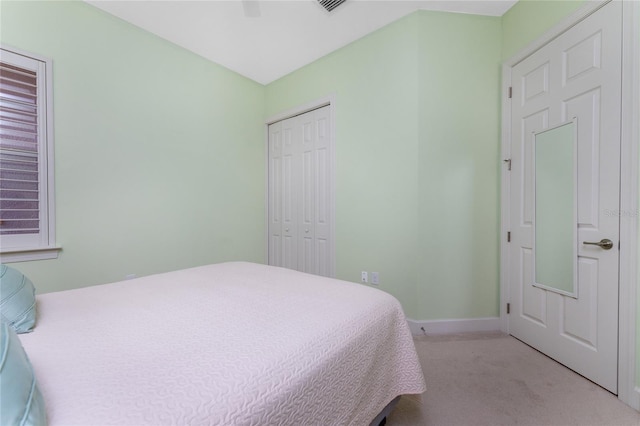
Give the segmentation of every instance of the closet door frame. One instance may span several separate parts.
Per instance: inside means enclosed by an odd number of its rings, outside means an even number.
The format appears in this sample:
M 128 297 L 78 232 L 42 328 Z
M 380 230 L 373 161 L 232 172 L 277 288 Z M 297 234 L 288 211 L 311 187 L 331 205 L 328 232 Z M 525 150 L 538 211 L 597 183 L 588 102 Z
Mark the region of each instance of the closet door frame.
M 329 277 L 335 278 L 336 274 L 335 231 L 335 217 L 336 159 L 335 143 L 336 139 L 335 113 L 336 101 L 336 96 L 333 94 L 287 110 L 274 115 L 265 120 L 264 129 L 265 189 L 264 187 L 265 199 L 265 213 L 264 217 L 265 229 L 265 263 L 268 264 L 269 254 L 269 145 L 269 125 L 311 111 L 327 106 L 329 107 L 330 124 L 329 128 L 330 140 L 329 173 L 329 186 L 330 190 L 329 201 L 329 219 L 330 223 L 329 228 Z

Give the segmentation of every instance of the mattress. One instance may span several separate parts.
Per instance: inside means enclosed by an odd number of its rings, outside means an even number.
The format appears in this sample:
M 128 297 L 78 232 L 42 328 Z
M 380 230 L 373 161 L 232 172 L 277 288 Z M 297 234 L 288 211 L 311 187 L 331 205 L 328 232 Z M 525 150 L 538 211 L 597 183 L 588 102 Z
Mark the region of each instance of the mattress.
M 291 270 L 243 262 L 233 262 L 205 266 L 126 281 L 37 296 L 38 321 L 33 333 L 19 335 L 32 364 L 46 404 L 49 425 L 159 425 L 163 424 L 198 425 L 368 425 L 384 407 L 398 395 L 422 393 L 425 389 L 424 378 L 402 308 L 395 298 L 384 292 L 357 284 L 305 274 Z

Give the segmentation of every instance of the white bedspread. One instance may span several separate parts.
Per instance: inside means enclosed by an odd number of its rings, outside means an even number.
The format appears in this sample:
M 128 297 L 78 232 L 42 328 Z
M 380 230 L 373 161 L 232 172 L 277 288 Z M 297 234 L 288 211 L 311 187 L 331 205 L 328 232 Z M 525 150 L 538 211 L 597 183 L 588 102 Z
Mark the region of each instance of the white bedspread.
M 242 262 L 232 262 L 189 269 L 110 284 L 37 296 L 38 322 L 33 333 L 19 335 L 32 362 L 46 405 L 50 425 L 158 425 L 162 424 L 197 425 L 367 425 L 396 395 L 422 393 L 426 387 L 406 320 L 398 301 L 387 293 L 361 285 L 304 274 L 290 270 Z

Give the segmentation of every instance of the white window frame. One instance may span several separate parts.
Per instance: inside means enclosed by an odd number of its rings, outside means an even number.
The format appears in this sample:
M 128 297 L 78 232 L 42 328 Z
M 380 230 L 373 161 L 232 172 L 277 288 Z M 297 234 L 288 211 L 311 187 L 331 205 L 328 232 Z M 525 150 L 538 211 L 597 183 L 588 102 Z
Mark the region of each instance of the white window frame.
M 0 262 L 4 263 L 26 261 L 50 259 L 57 258 L 60 247 L 56 245 L 55 232 L 54 162 L 53 100 L 52 60 L 0 44 L 0 59 L 4 62 L 23 68 L 32 70 L 37 73 L 38 103 L 38 156 L 40 188 L 40 202 L 39 206 L 40 232 L 36 234 L 29 234 L 15 238 L 0 237 Z

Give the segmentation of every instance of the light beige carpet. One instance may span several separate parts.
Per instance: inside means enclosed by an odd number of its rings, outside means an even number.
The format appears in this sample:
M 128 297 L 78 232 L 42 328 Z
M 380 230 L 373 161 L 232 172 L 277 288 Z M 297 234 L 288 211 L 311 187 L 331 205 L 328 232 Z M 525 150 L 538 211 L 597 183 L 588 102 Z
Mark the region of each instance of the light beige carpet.
M 612 394 L 514 338 L 503 333 L 470 333 L 457 335 L 419 336 L 414 338 L 427 384 L 427 392 L 421 396 L 404 396 L 388 419 L 387 426 L 448 425 L 621 425 L 640 425 L 640 413 L 623 404 Z

